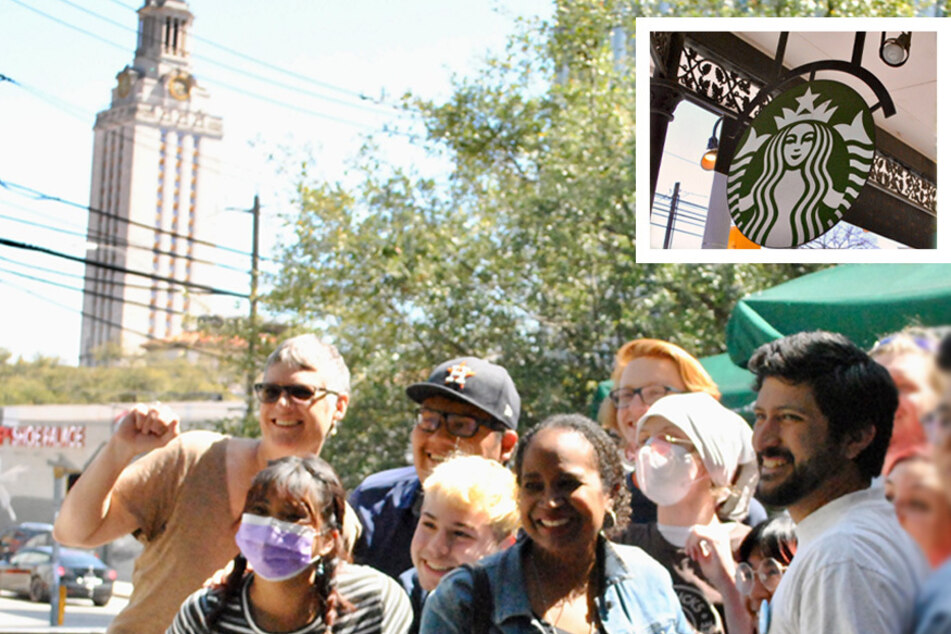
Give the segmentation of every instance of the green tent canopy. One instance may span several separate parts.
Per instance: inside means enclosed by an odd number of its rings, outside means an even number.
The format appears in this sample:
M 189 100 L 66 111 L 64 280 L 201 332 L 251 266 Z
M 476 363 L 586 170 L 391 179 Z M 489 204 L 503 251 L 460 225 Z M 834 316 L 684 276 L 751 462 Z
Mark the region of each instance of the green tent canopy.
M 951 264 L 848 264 L 829 268 L 798 278 L 739 300 L 727 324 L 727 353 L 701 358 L 700 361 L 719 387 L 724 405 L 745 415 L 757 396 L 752 390 L 753 375 L 745 369 L 750 356 L 760 345 L 792 333 L 819 329 L 842 333 L 863 349 L 869 349 L 881 337 L 910 325 L 929 327 L 951 325 Z M 611 381 L 604 381 L 598 386 L 591 412 L 595 416 L 598 406 L 611 388 Z
M 698 359 L 717 385 L 721 393 L 721 403 L 728 408 L 735 410 L 740 410 L 749 405 L 755 400 L 756 394 L 752 389 L 754 374 L 734 364 L 727 353 L 711 356 Z
M 909 325 L 937 326 L 951 323 L 951 264 L 849 264 L 834 267 L 803 276 L 740 300 L 732 313 L 727 325 L 727 345 L 729 356 L 736 365 L 745 368 L 750 356 L 760 345 L 792 333 L 821 329 L 844 334 L 860 347 L 868 349 L 881 337 Z

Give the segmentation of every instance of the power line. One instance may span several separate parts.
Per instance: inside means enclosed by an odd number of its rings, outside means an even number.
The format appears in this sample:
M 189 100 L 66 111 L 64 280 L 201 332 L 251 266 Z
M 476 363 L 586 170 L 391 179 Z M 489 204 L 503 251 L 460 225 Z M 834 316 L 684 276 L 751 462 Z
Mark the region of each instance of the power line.
M 7 246 L 14 248 L 39 252 L 74 261 L 116 272 L 134 275 L 205 291 L 211 294 L 217 294 L 249 299 L 249 295 L 232 291 L 225 290 L 205 285 L 133 270 L 67 254 L 43 247 L 6 239 L 0 237 L 0 245 Z
M 274 99 L 260 95 L 218 80 L 208 79 L 209 83 L 220 86 L 228 90 L 281 107 L 319 118 L 324 118 L 342 124 L 369 130 L 377 130 L 372 126 L 298 106 L 289 102 Z M 23 3 L 18 0 L 10 0 L 11 2 L 49 19 L 59 24 L 116 48 L 127 51 L 126 47 L 76 26 Z M 391 129 L 390 133 L 399 135 L 404 134 Z
M 1 283 L 48 302 L 61 308 L 81 315 L 82 317 L 111 326 L 120 330 L 132 333 L 153 341 L 163 341 L 165 340 L 156 336 L 123 326 L 117 323 L 89 313 L 70 307 L 18 285 L 10 283 L 8 280 L 0 280 Z M 198 347 L 181 344 L 180 345 L 185 348 L 200 354 L 206 354 L 218 358 L 224 358 L 224 354 Z
M 60 270 L 53 269 L 0 256 L 0 261 L 6 262 L 33 270 L 60 276 L 83 280 L 85 282 L 102 281 L 92 276 L 75 274 Z M 122 282 L 123 287 L 145 290 L 152 290 L 156 287 L 152 285 L 137 284 L 129 282 Z M 173 293 L 182 292 L 179 288 L 170 287 L 162 290 L 167 293 Z M 111 282 L 111 284 L 119 284 L 119 282 Z
M 672 230 L 676 233 L 681 233 L 692 236 L 696 237 L 703 238 L 703 235 L 698 234 L 687 231 L 682 229 L 675 228 Z M 665 228 L 666 226 L 665 224 L 651 223 L 651 225 L 656 227 Z
M 92 290 L 74 287 L 24 273 L 10 270 L 0 267 L 0 272 L 4 272 L 24 278 L 67 290 L 83 293 L 85 295 L 90 295 L 117 302 L 148 308 L 154 311 L 183 316 L 189 314 L 185 312 L 166 307 L 161 307 Z
M 248 77 L 282 88 L 349 107 L 356 108 L 379 115 L 383 114 L 378 108 L 383 108 L 402 111 L 394 106 L 377 106 L 373 108 L 362 103 L 355 103 L 317 93 L 284 83 L 271 78 L 253 73 L 202 55 L 192 53 L 192 57 Z M 276 70 L 331 90 L 342 93 L 362 101 L 367 100 L 363 95 L 338 87 L 311 79 L 299 74 L 286 71 L 234 50 L 214 43 L 190 33 L 190 38 L 205 43 L 248 61 L 253 62 L 271 70 Z M 137 29 L 102 15 L 68 0 L 59 1 L 85 13 L 127 31 L 138 33 Z
M 23 192 L 27 192 L 31 198 L 38 200 L 45 200 L 57 202 L 99 214 L 104 217 L 110 218 L 175 238 L 180 239 L 234 253 L 246 257 L 250 257 L 250 253 L 236 249 L 219 245 L 208 241 L 180 234 L 126 218 L 120 215 L 48 194 L 27 186 L 0 179 L 0 187 L 8 190 L 26 196 Z M 259 258 L 266 261 L 268 258 Z
M 393 104 L 384 104 L 362 93 L 338 86 L 264 61 L 249 55 L 241 51 L 222 45 L 192 33 L 191 38 L 247 61 L 257 64 L 265 68 L 279 72 L 289 77 L 356 98 L 362 101 L 368 101 L 379 107 L 402 111 L 400 107 Z M 133 12 L 137 13 L 137 9 L 124 4 L 118 0 L 109 0 L 115 4 Z
M 65 112 L 70 116 L 88 125 L 89 120 L 95 118 L 96 112 L 83 109 L 68 101 L 59 98 L 38 88 L 14 79 L 1 75 L 0 78 L 4 78 L 11 83 L 27 92 L 36 98 L 48 103 L 52 106 Z M 203 164 L 203 170 L 222 176 L 229 176 L 238 177 L 242 175 L 257 177 L 259 173 L 242 165 L 216 157 L 214 161 Z M 159 147 L 152 144 L 140 136 L 133 134 L 130 128 L 124 126 L 109 132 L 119 135 L 123 142 L 128 142 L 136 148 L 157 151 Z M 217 169 L 218 164 L 229 169 Z
M 41 228 L 68 235 L 72 235 L 84 238 L 103 239 L 111 239 L 110 243 L 102 242 L 101 245 L 109 247 L 121 247 L 141 250 L 156 254 L 185 259 L 189 261 L 223 268 L 249 275 L 249 270 L 190 256 L 183 255 L 183 254 L 135 244 L 126 240 L 120 240 L 105 232 L 91 230 L 87 233 L 51 226 L 15 217 L 0 214 L 0 219 L 4 219 L 22 224 Z

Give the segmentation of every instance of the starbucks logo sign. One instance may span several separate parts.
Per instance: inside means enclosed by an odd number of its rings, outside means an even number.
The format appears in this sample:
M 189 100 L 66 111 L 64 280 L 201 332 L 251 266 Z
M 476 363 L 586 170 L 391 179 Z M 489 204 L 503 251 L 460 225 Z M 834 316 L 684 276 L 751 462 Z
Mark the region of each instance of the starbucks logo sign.
M 730 167 L 727 195 L 730 212 L 734 222 L 743 234 L 760 245 L 775 248 L 795 247 L 819 236 L 833 227 L 853 203 L 867 180 L 874 154 L 874 123 L 865 101 L 851 88 L 835 81 L 817 80 L 795 87 L 774 98 L 751 123 L 739 142 Z

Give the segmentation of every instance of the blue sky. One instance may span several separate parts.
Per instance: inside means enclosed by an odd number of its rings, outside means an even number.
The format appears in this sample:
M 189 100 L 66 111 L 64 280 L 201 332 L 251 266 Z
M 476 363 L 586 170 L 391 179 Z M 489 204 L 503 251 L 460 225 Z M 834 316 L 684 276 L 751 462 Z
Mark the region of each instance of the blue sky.
M 472 74 L 490 51 L 501 52 L 518 16 L 552 16 L 552 0 L 475 2 L 424 0 L 356 0 L 352 2 L 289 0 L 273 2 L 189 0 L 195 19 L 192 29 L 193 69 L 199 83 L 211 93 L 210 111 L 224 118 L 222 196 L 212 213 L 221 224 L 221 244 L 240 251 L 250 251 L 250 217 L 231 208 L 248 208 L 255 194 L 262 196 L 262 254 L 269 252 L 290 208 L 293 177 L 278 168 L 308 160 L 310 176 L 352 183 L 347 167 L 367 137 L 386 126 L 410 127 L 414 124 L 395 109 L 372 102 L 395 103 L 406 90 L 434 99 L 450 95 L 452 76 Z M 125 0 L 0 0 L 0 74 L 18 82 L 0 81 L 0 180 L 84 205 L 89 201 L 94 114 L 108 107 L 116 74 L 133 59 L 140 2 Z M 40 353 L 75 364 L 79 349 L 81 293 L 27 278 L 31 275 L 68 287 L 82 287 L 82 264 L 0 246 L 0 306 L 3 310 L 0 346 L 29 359 Z M 0 236 L 84 257 L 86 211 L 74 206 L 28 197 L 23 190 L 0 189 Z M 390 139 L 377 134 L 383 155 L 394 162 L 432 171 L 442 166 L 399 138 Z M 247 291 L 247 276 L 223 269 L 219 287 Z M 223 253 L 220 261 L 238 269 L 247 265 L 247 257 Z M 248 309 L 240 302 L 231 302 L 230 310 L 243 313 Z M 260 63 L 230 54 L 219 47 L 238 51 Z M 277 163 L 266 160 L 271 152 L 282 158 Z

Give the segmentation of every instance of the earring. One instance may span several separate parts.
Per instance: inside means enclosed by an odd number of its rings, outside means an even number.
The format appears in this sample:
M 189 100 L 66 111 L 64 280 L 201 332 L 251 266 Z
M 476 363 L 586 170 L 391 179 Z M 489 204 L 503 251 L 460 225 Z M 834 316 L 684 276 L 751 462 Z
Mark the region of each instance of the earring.
M 603 522 L 602 529 L 610 529 L 617 525 L 617 517 L 616 513 L 612 507 L 606 511 L 605 516 Z

